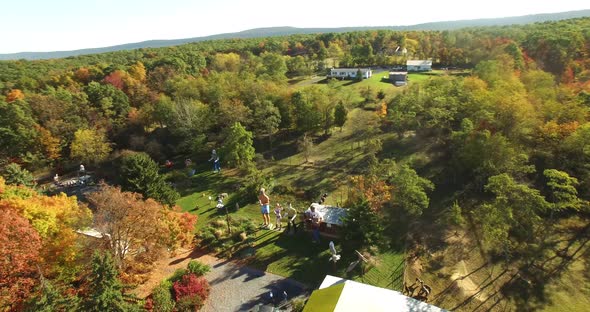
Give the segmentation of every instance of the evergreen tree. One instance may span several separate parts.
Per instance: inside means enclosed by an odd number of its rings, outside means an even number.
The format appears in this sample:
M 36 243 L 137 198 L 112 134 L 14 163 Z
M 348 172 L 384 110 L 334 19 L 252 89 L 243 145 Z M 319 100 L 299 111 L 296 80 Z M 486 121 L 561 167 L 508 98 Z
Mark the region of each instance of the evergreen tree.
M 339 102 L 336 106 L 334 112 L 334 122 L 336 126 L 340 127 L 341 132 L 342 128 L 346 121 L 348 112 L 347 111 L 342 102 Z
M 42 277 L 39 296 L 32 298 L 26 308 L 26 311 L 35 312 L 71 311 L 76 310 L 78 303 L 77 297 L 65 296 L 49 281 Z
M 155 199 L 163 204 L 173 205 L 180 195 L 167 184 L 163 177 L 159 173 L 159 169 L 157 163 L 151 159 L 151 157 L 145 153 L 134 153 L 134 154 L 123 156 L 119 169 L 120 181 L 123 190 L 140 193 L 147 197 Z
M 107 312 L 114 311 L 127 311 L 128 309 L 123 297 L 122 290 L 122 285 L 117 276 L 118 272 L 111 256 L 107 253 L 101 254 L 97 252 L 94 255 L 92 263 L 92 272 L 90 278 L 90 293 L 84 301 L 80 310 L 85 311 Z

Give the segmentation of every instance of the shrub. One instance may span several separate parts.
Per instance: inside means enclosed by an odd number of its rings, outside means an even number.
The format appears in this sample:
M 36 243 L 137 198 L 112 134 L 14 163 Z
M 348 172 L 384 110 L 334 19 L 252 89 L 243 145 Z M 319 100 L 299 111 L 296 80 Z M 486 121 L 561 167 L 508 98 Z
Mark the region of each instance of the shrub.
M 187 267 L 189 272 L 196 275 L 197 277 L 201 277 L 202 276 L 210 271 L 210 266 L 202 263 L 196 260 L 192 260 L 188 263 L 188 267 Z
M 169 281 L 163 281 L 161 284 L 154 288 L 152 292 L 151 301 L 151 307 L 153 311 L 162 312 L 169 312 L 174 311 L 175 303 L 172 297 L 172 283 Z
M 203 301 L 200 296 L 196 295 L 191 295 L 193 296 L 186 296 L 180 299 L 176 304 L 176 311 L 181 312 L 189 312 L 196 311 L 200 310 L 203 305 Z
M 186 305 L 188 309 L 191 307 L 196 310 L 200 309 L 210 293 L 210 286 L 206 279 L 202 277 L 198 277 L 194 274 L 191 273 L 183 276 L 181 280 L 174 282 L 173 286 L 176 302 L 184 308 Z M 194 297 L 197 296 L 200 300 Z
M 169 281 L 172 283 L 174 283 L 182 279 L 182 277 L 188 273 L 188 270 L 183 268 L 179 269 L 177 269 L 174 273 L 168 280 Z

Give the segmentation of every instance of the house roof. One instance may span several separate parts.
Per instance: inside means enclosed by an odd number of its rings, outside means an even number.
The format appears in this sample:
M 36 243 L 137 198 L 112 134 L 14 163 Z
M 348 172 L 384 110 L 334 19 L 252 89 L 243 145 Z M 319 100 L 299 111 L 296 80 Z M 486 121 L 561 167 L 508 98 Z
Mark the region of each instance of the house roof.
M 353 72 L 355 73 L 359 71 L 357 70 L 361 70 L 361 72 L 364 72 L 371 71 L 371 69 L 369 68 L 332 68 L 331 71 L 346 72 Z
M 385 311 L 412 312 L 441 312 L 448 311 L 404 295 L 399 292 L 392 290 L 373 286 L 329 275 L 327 275 L 318 290 L 314 291 L 308 301 L 303 311 L 306 312 L 316 312 L 333 311 L 337 312 L 362 311 L 372 311 L 376 312 Z
M 407 60 L 407 64 L 405 65 L 412 66 L 431 66 L 432 64 L 432 60 Z
M 330 224 L 341 225 L 343 224 L 343 219 L 347 213 L 347 209 L 343 208 L 325 205 L 321 205 L 317 203 L 312 203 L 311 206 L 314 206 L 316 210 L 320 215 L 323 219 L 323 222 Z

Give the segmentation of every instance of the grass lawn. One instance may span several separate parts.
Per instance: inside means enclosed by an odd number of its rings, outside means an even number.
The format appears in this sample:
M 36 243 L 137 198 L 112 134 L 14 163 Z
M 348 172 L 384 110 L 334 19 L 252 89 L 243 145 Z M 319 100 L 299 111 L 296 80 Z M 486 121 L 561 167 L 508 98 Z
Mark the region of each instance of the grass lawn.
M 312 244 L 310 233 L 302 233 L 292 236 L 276 231 L 258 230 L 248 238 L 251 245 L 233 254 L 234 258 L 245 261 L 249 265 L 268 272 L 292 278 L 305 284 L 312 288 L 317 288 L 327 273 L 382 287 L 400 289 L 395 280 L 403 271 L 403 253 L 387 252 L 376 256 L 376 266 L 371 268 L 362 277 L 360 267 L 347 274 L 346 269 L 351 261 L 357 260 L 354 253 L 342 254 L 342 258 L 335 268 L 329 261 L 330 256 L 328 248 L 329 239 L 324 238 L 322 244 Z M 357 146 L 352 150 L 351 130 L 346 125 L 342 131 L 336 129 L 329 138 L 316 144 L 312 158 L 314 165 L 306 164 L 301 154 L 295 154 L 270 163 L 263 171 L 272 174 L 275 178 L 275 185 L 290 185 L 298 189 L 306 189 L 310 187 L 317 187 L 330 193 L 327 202 L 333 204 L 342 203 L 346 199 L 347 193 L 349 171 L 362 164 L 363 154 Z M 231 202 L 236 195 L 236 186 L 239 182 L 237 170 L 222 170 L 221 174 L 212 172 L 208 162 L 196 168 L 197 174 L 176 185 L 182 196 L 176 203 L 184 210 L 198 215 L 196 231 L 200 230 L 218 218 L 225 220 L 225 211 L 217 211 L 215 199 L 218 193 L 228 193 L 229 197 L 224 202 Z M 259 225 L 262 221 L 258 203 L 250 203 L 237 210 L 233 207 L 228 207 L 231 218 L 247 218 Z M 294 207 L 301 211 L 309 205 L 309 201 L 291 198 L 294 203 Z M 285 204 L 288 197 L 270 194 L 272 204 L 279 202 Z M 341 241 L 334 240 L 337 250 L 342 250 Z M 349 112 L 353 115 L 362 112 L 360 108 Z M 272 214 L 270 223 L 275 223 Z

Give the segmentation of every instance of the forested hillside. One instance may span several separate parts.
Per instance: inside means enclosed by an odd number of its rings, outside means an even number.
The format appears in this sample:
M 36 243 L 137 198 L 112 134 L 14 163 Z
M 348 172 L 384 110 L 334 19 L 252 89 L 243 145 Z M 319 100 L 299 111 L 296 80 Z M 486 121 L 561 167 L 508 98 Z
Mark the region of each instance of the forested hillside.
M 301 151 L 309 164 L 307 151 L 349 126 L 352 155 L 361 151 L 355 162 L 326 164 L 326 176 L 338 170 L 350 173 L 353 190 L 344 201 L 358 217 L 346 220 L 347 240 L 352 244 L 383 250 L 406 248 L 409 276 L 427 276 L 437 289 L 431 301 L 447 309 L 466 310 L 513 308 L 520 311 L 542 309 L 584 310 L 569 294 L 589 298 L 590 210 L 590 17 L 518 26 L 479 27 L 448 31 L 367 31 L 208 41 L 165 48 L 133 50 L 41 61 L 0 61 L 0 200 L 0 310 L 38 309 L 36 303 L 59 310 L 74 306 L 83 311 L 100 301 L 100 270 L 117 270 L 126 284 L 139 284 L 133 276 L 145 271 L 158 255 L 190 242 L 195 220 L 171 208 L 181 194 L 166 179 L 176 181 L 174 176 L 157 173 L 167 159 L 206 162 L 213 147 L 221 151 L 223 168 L 230 167 L 239 192 L 251 196 L 283 169 L 275 162 Z M 388 68 L 405 65 L 407 59 L 433 59 L 434 67 L 449 69 L 411 79 L 408 86 L 385 92 L 377 84 L 355 89 L 355 81 L 306 81 L 312 75 L 324 76 L 330 66 Z M 44 183 L 53 176 L 76 172 L 81 162 L 106 183 L 81 203 L 73 197 L 50 194 Z M 119 245 L 87 247 L 74 232 L 95 223 L 134 232 L 134 240 L 124 240 L 139 252 L 131 254 Z M 467 292 L 459 284 L 447 287 L 460 262 L 479 287 Z M 313 185 L 283 184 L 275 192 L 315 199 Z M 114 259 L 92 256 L 89 249 L 110 249 Z M 125 310 L 138 300 L 119 297 L 114 301 Z M 113 221 L 113 207 L 125 207 L 130 213 Z M 113 277 L 108 292 L 121 293 L 119 282 Z M 576 286 L 563 286 L 565 278 L 576 280 Z M 333 192 L 338 186 L 326 183 L 324 191 Z
M 225 39 L 241 39 L 302 34 L 335 33 L 358 31 L 381 30 L 407 31 L 414 30 L 452 30 L 469 27 L 497 26 L 523 24 L 586 17 L 590 16 L 590 10 L 581 10 L 568 12 L 540 14 L 512 17 L 466 20 L 437 22 L 400 26 L 376 26 L 354 27 L 326 28 L 269 27 L 253 29 L 232 33 L 219 34 L 201 37 L 165 40 L 153 40 L 119 45 L 108 47 L 92 48 L 69 51 L 39 52 L 25 52 L 5 54 L 0 54 L 0 60 L 13 60 L 24 59 L 31 60 L 61 58 L 75 56 L 145 48 L 155 48 L 172 46 L 195 42 Z

